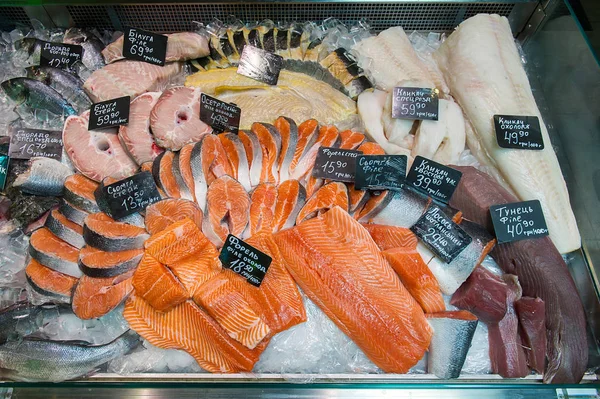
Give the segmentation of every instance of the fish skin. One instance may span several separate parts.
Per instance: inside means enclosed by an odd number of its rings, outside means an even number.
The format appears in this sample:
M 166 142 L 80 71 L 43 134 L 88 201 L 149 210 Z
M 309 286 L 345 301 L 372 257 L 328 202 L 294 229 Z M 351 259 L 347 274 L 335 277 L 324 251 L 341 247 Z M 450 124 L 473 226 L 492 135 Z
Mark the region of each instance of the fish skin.
M 45 321 L 59 317 L 60 314 L 72 312 L 70 306 L 62 304 L 54 304 L 48 303 L 40 305 L 34 305 L 26 301 L 21 301 L 0 310 L 0 322 L 3 327 L 0 331 L 0 345 L 21 336 L 26 336 L 38 331 Z
M 82 62 L 89 70 L 94 71 L 103 67 L 105 63 L 101 53 L 104 47 L 104 43 L 91 31 L 86 31 L 85 29 L 75 28 L 69 28 L 65 33 L 63 42 L 69 44 L 81 45 L 84 51 L 83 53 Z
M 162 312 L 168 311 L 187 300 L 190 296 L 188 292 L 185 288 L 166 266 L 159 262 L 149 254 L 145 254 L 140 263 L 133 276 L 132 283 L 136 295 L 142 298 L 155 309 Z
M 0 347 L 0 366 L 3 370 L 2 377 L 17 381 L 46 381 L 57 382 L 74 379 L 90 374 L 100 366 L 111 360 L 126 354 L 138 346 L 140 342 L 139 336 L 132 331 L 128 331 L 108 344 L 95 346 L 78 344 L 67 341 L 58 341 L 25 339 L 21 341 L 8 342 Z
M 43 157 L 35 157 L 30 159 L 28 170 L 18 176 L 13 183 L 13 187 L 18 187 L 24 192 L 35 195 L 48 196 L 60 196 L 63 192 L 65 180 L 70 176 L 74 174 L 72 170 L 60 162 L 54 159 Z
M 478 318 L 466 311 L 453 311 L 446 312 L 426 314 L 427 319 L 434 331 L 429 350 L 427 371 L 442 379 L 454 379 L 459 377 L 472 341 L 478 322 Z
M 355 211 L 353 215 L 355 219 L 362 223 L 376 223 L 373 218 L 379 213 L 390 203 L 394 195 L 394 192 L 385 190 L 378 193 L 380 194 L 371 193 L 369 197 L 365 202 L 363 207 Z
M 281 149 L 281 136 L 278 130 L 271 124 L 254 122 L 250 130 L 255 133 L 261 146 L 262 154 L 262 166 L 260 182 L 277 184 L 279 176 L 277 165 L 278 160 Z
M 76 248 L 81 249 L 85 244 L 82 234 L 83 234 L 82 226 L 72 222 L 62 215 L 59 210 L 56 209 L 51 211 L 46 220 L 45 225 L 54 235 Z
M 208 184 L 203 165 L 205 156 L 202 152 L 203 141 L 209 136 L 204 136 L 198 143 L 194 144 L 191 154 L 190 161 L 190 167 L 194 183 L 194 196 L 201 210 L 204 212 L 206 208 L 206 199 L 208 188 Z
M 393 192 L 389 201 L 381 211 L 367 220 L 362 216 L 359 221 L 364 222 L 410 228 L 415 224 L 418 220 L 428 209 L 432 202 L 431 198 L 422 195 L 404 186 L 401 190 Z
M 76 109 L 55 90 L 42 82 L 28 78 L 19 77 L 4 81 L 0 85 L 8 97 L 18 105 L 23 104 L 32 109 L 39 109 L 47 111 L 58 116 L 68 116 L 77 114 Z
M 195 185 L 192 171 L 190 161 L 191 163 L 191 157 L 194 146 L 194 142 L 183 146 L 178 155 L 178 169 L 182 179 L 183 183 L 187 188 L 186 190 L 182 189 L 181 191 L 187 191 L 186 194 L 187 196 L 189 191 L 190 200 L 196 202 L 195 191 Z
M 538 373 L 543 373 L 546 360 L 546 349 L 547 345 L 545 315 L 545 303 L 539 298 L 523 297 L 515 302 L 515 308 L 519 319 L 520 333 L 522 341 L 526 351 L 527 363 L 530 368 Z
M 305 188 L 298 180 L 290 179 L 279 184 L 277 188 L 277 201 L 275 205 L 275 209 L 274 218 L 275 218 L 273 232 L 292 227 L 295 225 L 296 218 L 306 202 L 307 197 Z
M 173 165 L 175 162 L 176 153 L 171 151 L 166 151 L 158 157 L 154 161 L 157 166 L 158 175 L 157 176 L 161 187 L 168 197 L 173 198 L 181 198 L 181 194 L 180 189 L 173 171 Z M 153 165 L 153 173 L 156 169 Z
M 578 383 L 586 371 L 588 352 L 585 311 L 575 284 L 567 266 L 559 252 L 548 237 L 543 237 L 499 245 L 492 251 L 491 255 L 504 272 L 517 275 L 525 296 L 541 298 L 545 302 L 546 310 L 546 325 L 548 341 L 547 353 L 548 361 L 544 375 L 544 381 L 548 383 Z M 490 233 L 494 231 L 489 214 L 489 205 L 517 202 L 517 198 L 499 185 L 494 179 L 472 167 L 463 167 L 451 166 L 463 173 L 461 180 L 449 204 L 462 210 L 465 217 L 486 227 Z
M 60 200 L 59 210 L 66 218 L 75 223 L 81 226 L 83 226 L 85 219 L 89 214 L 89 213 L 82 209 L 75 206 L 65 199 Z
M 250 176 L 250 168 L 244 144 L 238 135 L 226 132 L 218 135 L 230 163 L 234 178 L 236 178 L 244 187 L 249 193 L 252 189 L 253 185 Z
M 64 200 L 84 211 L 91 213 L 95 213 L 100 211 L 95 198 L 95 191 L 98 187 L 97 183 L 87 178 L 81 174 L 76 173 L 70 176 L 65 180 L 63 196 Z
M 80 250 L 78 264 L 81 271 L 86 275 L 90 277 L 100 278 L 113 277 L 129 272 L 137 267 L 143 255 L 143 250 L 130 250 L 118 252 L 105 252 L 89 246 L 85 246 Z M 108 262 L 103 258 L 108 258 Z
M 100 318 L 120 305 L 129 296 L 132 291 L 132 277 L 133 271 L 129 271 L 124 274 L 113 277 L 99 278 L 95 278 L 84 275 L 78 281 L 73 293 L 72 302 L 73 313 L 82 320 Z
M 78 249 L 65 242 L 56 236 L 48 229 L 45 227 L 36 230 L 32 235 L 30 241 L 29 251 L 30 256 L 41 264 L 55 271 L 77 278 L 81 277 L 82 274 L 77 265 Z
M 261 145 L 256 134 L 250 130 L 240 130 L 238 135 L 244 146 L 249 166 L 249 174 L 251 187 L 255 187 L 261 182 L 262 160 L 262 152 Z
M 296 124 L 293 119 L 282 116 L 280 116 L 274 123 L 275 128 L 279 131 L 281 138 L 281 149 L 278 160 L 279 180 L 280 183 L 289 179 L 289 169 L 293 159 L 298 140 L 298 129 Z
M 83 82 L 77 76 L 72 73 L 62 69 L 45 66 L 33 66 L 25 69 L 27 69 L 27 77 L 33 79 L 40 81 L 57 91 L 67 102 L 77 107 L 81 111 L 87 109 L 91 106 L 92 102 L 83 89 Z
M 201 229 L 203 216 L 202 211 L 196 203 L 188 200 L 180 199 L 164 199 L 148 206 L 145 211 L 145 227 L 149 234 L 153 235 L 168 228 L 172 224 L 182 219 L 187 218 L 191 220 Z
M 128 250 L 143 248 L 144 242 L 150 237 L 143 228 L 116 221 L 103 213 L 96 213 L 88 216 L 85 220 L 83 228 L 83 234 L 86 244 L 107 252 L 118 252 Z
M 77 278 L 55 271 L 41 264 L 34 259 L 31 259 L 25 269 L 26 280 L 31 288 L 39 294 L 69 303 L 71 300 L 72 293 L 77 282 Z

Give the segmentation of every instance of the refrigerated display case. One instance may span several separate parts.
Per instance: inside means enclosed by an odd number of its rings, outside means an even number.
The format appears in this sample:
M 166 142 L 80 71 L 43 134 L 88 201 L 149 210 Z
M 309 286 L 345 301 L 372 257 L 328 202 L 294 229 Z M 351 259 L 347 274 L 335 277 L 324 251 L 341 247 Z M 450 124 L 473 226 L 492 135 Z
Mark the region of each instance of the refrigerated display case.
M 596 371 L 600 365 L 600 285 L 597 275 L 600 271 L 600 169 L 596 166 L 600 143 L 599 101 L 600 83 L 600 67 L 598 54 L 594 52 L 567 0 L 447 1 L 302 1 L 280 2 L 246 1 L 216 2 L 126 2 L 120 1 L 88 2 L 40 1 L 35 2 L 17 1 L 0 6 L 0 30 L 9 30 L 17 26 L 30 26 L 35 19 L 46 27 L 94 27 L 100 29 L 119 30 L 131 26 L 159 33 L 166 33 L 191 30 L 193 20 L 207 24 L 215 19 L 226 20 L 233 15 L 243 21 L 259 21 L 267 18 L 276 21 L 320 21 L 332 17 L 349 24 L 365 19 L 375 33 L 394 26 L 401 26 L 408 31 L 449 33 L 463 21 L 479 13 L 499 14 L 508 18 L 514 35 L 521 48 L 523 61 L 538 105 L 545 120 L 566 181 L 583 242 L 582 249 L 567 255 L 569 268 L 583 302 L 588 324 L 589 370 L 578 386 L 543 385 L 539 374 L 522 379 L 506 379 L 493 375 L 462 375 L 458 380 L 441 380 L 427 374 L 394 375 L 378 374 L 176 374 L 145 373 L 122 375 L 101 372 L 77 381 L 53 384 L 3 382 L 7 395 L 22 396 L 74 395 L 79 397 L 159 396 L 225 395 L 232 397 L 296 396 L 301 397 L 376 397 L 393 394 L 396 389 L 411 390 L 410 396 L 471 397 L 484 395 L 488 397 L 596 397 L 598 380 Z

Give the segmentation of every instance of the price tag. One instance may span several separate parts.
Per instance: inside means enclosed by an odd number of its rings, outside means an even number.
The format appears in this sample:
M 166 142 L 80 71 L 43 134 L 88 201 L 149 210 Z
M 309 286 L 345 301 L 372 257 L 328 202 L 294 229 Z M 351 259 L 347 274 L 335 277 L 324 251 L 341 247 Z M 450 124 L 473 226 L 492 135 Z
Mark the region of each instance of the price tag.
M 356 161 L 358 156 L 362 155 L 362 151 L 339 149 L 340 148 L 320 147 L 315 162 L 312 174 L 315 177 L 325 179 L 330 179 L 335 181 L 348 182 L 354 182 L 356 169 Z
M 359 155 L 356 162 L 355 179 L 355 188 L 359 190 L 365 189 L 380 190 L 386 189 L 397 190 L 401 189 L 405 181 L 406 176 L 407 156 L 403 155 Z
M 462 176 L 462 172 L 438 163 L 420 156 L 417 156 L 414 161 L 406 179 L 407 183 L 419 191 L 439 201 L 447 204 L 452 196 Z
M 241 115 L 241 109 L 234 104 L 227 103 L 202 93 L 201 95 L 200 112 L 200 120 L 209 125 L 217 132 L 221 132 L 226 131 L 238 134 Z
M 534 116 L 495 115 L 494 116 L 494 123 L 497 141 L 499 146 L 505 148 L 535 150 L 544 150 L 544 144 L 538 117 Z
M 45 157 L 55 159 L 60 161 L 62 157 L 63 144 L 61 131 L 52 131 L 33 129 L 17 128 L 13 127 L 11 130 L 11 136 L 9 150 L 9 156 L 14 159 L 29 159 L 33 157 Z
M 128 96 L 96 103 L 91 106 L 90 111 L 88 130 L 103 129 L 127 124 L 129 115 L 130 105 L 130 97 Z
M 148 206 L 161 200 L 161 197 L 151 173 L 147 172 L 142 172 L 127 178 L 103 187 L 102 193 L 110 211 L 110 216 L 114 219 L 120 219 L 137 212 L 143 211 Z
M 392 118 L 399 119 L 422 120 L 438 120 L 439 104 L 439 89 L 407 87 L 394 87 L 393 91 L 392 106 Z
M 251 284 L 257 287 L 260 286 L 265 276 L 272 261 L 271 257 L 248 244 L 233 235 L 229 234 L 223 247 L 220 253 L 219 258 L 223 265 L 246 279 Z
M 40 61 L 40 66 L 48 66 L 63 69 L 68 69 L 77 61 L 82 59 L 83 50 L 82 46 L 69 44 L 45 42 L 46 41 L 40 41 L 41 46 Z
M 472 237 L 455 223 L 436 205 L 431 205 L 414 226 L 410 228 L 424 243 L 431 250 L 447 263 L 449 263 L 472 242 Z
M 123 56 L 127 59 L 142 61 L 156 65 L 164 66 L 165 62 L 168 37 L 166 36 L 135 28 L 127 27 L 124 32 L 123 52 Z
M 10 159 L 8 155 L 0 155 L 0 190 L 4 190 L 5 185 L 8 173 L 8 169 L 9 161 Z
M 541 206 L 540 201 L 536 200 L 520 202 L 490 206 L 490 212 L 497 240 L 499 244 L 522 240 L 546 236 L 549 234 L 547 226 Z
M 245 45 L 238 65 L 237 73 L 270 85 L 275 85 L 277 84 L 280 72 L 283 66 L 283 57 L 253 46 Z

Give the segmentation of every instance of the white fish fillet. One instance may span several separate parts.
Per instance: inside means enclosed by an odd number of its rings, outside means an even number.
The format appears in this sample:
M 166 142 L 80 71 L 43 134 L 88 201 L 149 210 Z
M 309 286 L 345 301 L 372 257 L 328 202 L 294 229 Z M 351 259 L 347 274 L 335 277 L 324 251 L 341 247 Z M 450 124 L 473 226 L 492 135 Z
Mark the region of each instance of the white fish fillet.
M 119 127 L 119 136 L 122 143 L 134 160 L 140 165 L 146 162 L 150 162 L 164 150 L 156 145 L 152 134 L 150 131 L 150 113 L 161 95 L 161 92 L 148 92 L 137 97 L 131 102 L 130 107 L 129 120 L 127 125 L 123 125 Z
M 495 168 L 521 200 L 540 200 L 552 241 L 561 253 L 573 251 L 582 245 L 575 218 L 571 208 L 567 190 L 556 155 L 553 150 L 549 136 L 534 98 L 508 23 L 506 18 L 495 15 L 480 14 L 465 21 L 442 45 L 434 56 L 446 78 L 452 92 L 474 127 L 474 137 L 468 139 L 469 145 L 476 140 L 480 145 L 470 146 L 471 151 L 483 165 Z M 545 149 L 540 151 L 502 149 L 497 144 L 493 123 L 493 114 L 518 115 L 533 115 L 540 118 Z
M 390 90 L 401 80 L 415 80 L 427 82 L 434 88 L 434 82 L 427 67 L 414 50 L 402 27 L 392 27 L 377 35 L 358 42 L 352 49 L 357 56 L 357 64 L 371 75 L 377 87 L 386 90 Z

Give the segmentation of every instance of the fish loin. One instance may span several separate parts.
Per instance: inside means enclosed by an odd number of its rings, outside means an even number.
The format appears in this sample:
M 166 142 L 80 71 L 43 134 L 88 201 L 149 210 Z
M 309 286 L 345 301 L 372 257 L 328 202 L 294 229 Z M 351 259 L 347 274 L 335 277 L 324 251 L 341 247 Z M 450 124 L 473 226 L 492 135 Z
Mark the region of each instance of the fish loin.
M 124 302 L 133 289 L 132 284 L 132 278 L 133 270 L 126 273 L 115 277 L 96 278 L 85 275 L 80 278 L 73 294 L 72 301 L 73 312 L 81 319 L 92 319 L 101 317 L 108 313 Z
M 289 179 L 289 169 L 293 159 L 298 140 L 298 129 L 296 124 L 292 119 L 282 116 L 280 116 L 273 124 L 280 134 L 281 140 L 281 149 L 277 163 L 279 172 L 279 181 L 282 182 Z
M 256 134 L 250 130 L 245 130 L 243 131 L 239 131 L 238 135 L 244 147 L 249 166 L 249 174 L 251 186 L 254 187 L 258 185 L 261 181 L 262 163 L 262 150 L 260 142 Z
M 276 185 L 269 183 L 260 183 L 253 191 L 251 195 L 251 200 L 249 222 L 246 232 L 244 234 L 245 237 L 249 237 L 262 231 L 272 232 L 275 221 L 275 208 L 277 200 L 277 195 L 278 191 Z
M 147 232 L 152 235 L 156 234 L 164 230 L 174 223 L 185 218 L 192 220 L 198 228 L 202 228 L 203 213 L 196 203 L 188 200 L 180 199 L 165 199 L 148 206 L 145 211 L 145 223 Z
M 137 164 L 131 159 L 119 140 L 118 134 L 96 131 L 88 131 L 89 110 L 79 116 L 72 116 L 66 120 L 63 130 L 63 141 L 65 150 L 74 167 L 81 173 L 91 179 L 98 182 L 107 177 L 111 177 L 119 180 L 133 175 L 138 169 Z
M 183 259 L 197 252 L 196 243 L 203 240 L 203 235 L 196 223 L 189 218 L 184 218 L 172 224 L 168 228 L 153 235 L 146 241 L 144 245 L 147 254 L 151 255 L 160 263 L 168 265 Z
M 136 295 L 142 298 L 155 309 L 163 312 L 167 311 L 184 302 L 189 298 L 189 294 L 185 288 L 167 267 L 159 262 L 147 253 L 142 259 L 138 267 L 133 276 L 132 283 Z
M 31 236 L 29 248 L 29 253 L 31 257 L 43 265 L 55 271 L 77 278 L 82 275 L 77 265 L 78 253 L 78 249 L 57 237 L 48 228 L 44 227 L 36 230 Z
M 78 263 L 81 270 L 87 276 L 96 278 L 115 277 L 133 270 L 138 266 L 143 254 L 143 250 L 138 249 L 115 252 L 106 252 L 89 246 L 85 246 L 80 250 Z
M 70 168 L 58 161 L 50 158 L 42 157 L 35 157 L 30 159 L 28 169 L 17 177 L 13 183 L 13 187 L 18 187 L 24 192 L 30 194 L 44 196 L 58 196 L 62 195 L 64 188 L 64 184 L 67 178 L 74 173 Z
M 95 213 L 100 211 L 95 198 L 95 192 L 98 187 L 98 184 L 92 180 L 87 178 L 81 174 L 73 174 L 66 179 L 64 185 L 64 195 L 63 193 L 64 200 L 84 211 L 91 213 Z
M 273 125 L 255 122 L 252 125 L 251 131 L 255 133 L 261 146 L 262 152 L 262 166 L 260 182 L 277 184 L 279 179 L 278 166 L 278 160 L 281 149 L 281 136 L 278 130 Z
M 547 343 L 546 334 L 545 303 L 539 298 L 523 297 L 515 302 L 515 307 L 519 320 L 520 331 L 521 339 L 525 347 L 527 358 L 527 363 L 531 369 L 539 373 L 543 373 L 546 360 L 546 351 Z
M 348 198 L 347 189 L 344 183 L 338 182 L 331 182 L 324 186 L 316 192 L 308 199 L 296 218 L 296 224 L 300 224 L 306 220 L 313 218 L 337 206 L 346 211 L 348 210 Z
M 45 225 L 54 235 L 76 248 L 82 248 L 85 244 L 82 234 L 83 234 L 83 227 L 69 220 L 65 216 L 61 214 L 59 210 L 56 209 L 51 211 L 46 220 Z
M 151 92 L 142 94 L 131 101 L 128 124 L 119 127 L 119 136 L 123 145 L 138 165 L 152 161 L 164 150 L 155 143 L 152 132 L 150 130 L 150 115 L 152 110 L 161 96 L 161 92 Z
M 290 179 L 279 184 L 277 188 L 277 201 L 275 205 L 273 232 L 292 227 L 295 225 L 296 218 L 306 202 L 307 195 L 304 186 L 297 180 Z
M 86 244 L 106 252 L 117 252 L 143 248 L 145 242 L 149 237 L 144 228 L 135 226 L 114 220 L 104 213 L 96 213 L 88 216 L 85 220 L 83 228 L 83 234 Z
M 32 289 L 42 295 L 47 296 L 65 301 L 70 302 L 72 292 L 77 282 L 77 278 L 55 271 L 32 259 L 25 268 L 25 273 L 27 281 Z
M 463 22 L 434 55 L 448 81 L 452 92 L 473 126 L 472 139 L 477 145 L 468 145 L 481 164 L 494 170 L 503 178 L 521 201 L 539 200 L 547 223 L 551 239 L 561 254 L 581 248 L 581 239 L 570 203 L 566 185 L 546 127 L 536 103 L 507 19 L 496 15 L 480 14 Z M 497 144 L 493 120 L 494 114 L 523 115 L 533 115 L 539 118 L 545 149 L 533 151 L 523 151 L 501 148 Z M 478 36 L 473 39 L 474 32 Z

